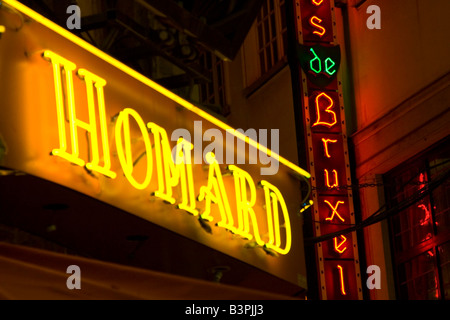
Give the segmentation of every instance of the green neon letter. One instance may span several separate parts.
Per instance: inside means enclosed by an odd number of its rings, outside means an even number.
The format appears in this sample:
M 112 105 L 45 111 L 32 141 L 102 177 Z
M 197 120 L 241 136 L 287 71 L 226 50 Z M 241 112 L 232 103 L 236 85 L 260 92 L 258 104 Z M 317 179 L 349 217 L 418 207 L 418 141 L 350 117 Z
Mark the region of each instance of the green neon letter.
M 333 71 L 329 70 L 332 69 L 335 65 L 335 63 L 332 59 L 328 57 L 325 61 L 325 69 L 326 73 L 330 75 L 330 76 L 332 75 L 337 71 L 335 70 L 331 70 Z M 330 61 L 330 65 L 328 64 Z
M 310 61 L 310 69 L 314 72 L 318 74 L 319 73 L 322 71 L 321 65 L 321 61 L 313 49 L 314 48 L 310 48 L 310 50 L 313 54 L 315 58 L 311 60 Z M 316 70 L 314 67 L 314 61 L 317 60 L 318 60 L 318 67 Z

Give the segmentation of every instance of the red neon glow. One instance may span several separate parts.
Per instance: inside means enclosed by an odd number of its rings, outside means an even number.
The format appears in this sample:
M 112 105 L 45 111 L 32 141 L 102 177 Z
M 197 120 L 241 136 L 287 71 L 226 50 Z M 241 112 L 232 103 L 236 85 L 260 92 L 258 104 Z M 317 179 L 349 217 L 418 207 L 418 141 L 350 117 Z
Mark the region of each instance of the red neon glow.
M 419 178 L 419 183 L 420 181 L 419 188 L 420 189 L 421 189 L 425 187 L 425 175 L 422 173 L 420 173 Z
M 422 226 L 426 225 L 429 221 L 430 217 L 430 212 L 427 206 L 423 204 L 418 205 L 418 207 L 425 211 L 425 215 L 424 219 L 420 219 L 420 225 Z
M 337 123 L 337 119 L 335 111 L 329 110 L 333 107 L 334 103 L 332 98 L 325 93 L 323 92 L 317 96 L 315 100 L 317 115 L 317 119 L 315 123 L 311 126 L 322 125 L 330 127 L 331 127 Z M 321 121 L 320 116 L 320 108 L 319 104 L 321 97 L 323 97 L 328 100 L 329 104 L 325 110 L 325 112 L 333 114 L 332 115 L 333 121 L 331 122 L 332 123 L 328 122 Z
M 338 270 L 339 268 L 340 280 L 340 287 L 341 293 L 342 295 L 346 295 L 345 286 L 344 287 L 344 282 L 343 267 L 339 265 L 337 265 Z
M 321 19 L 316 16 L 312 16 L 309 21 L 311 25 L 312 25 L 320 30 L 321 31 L 313 31 L 313 33 L 318 35 L 321 37 L 325 34 L 326 30 L 326 29 L 318 24 L 322 22 L 322 19 Z
M 332 171 L 334 176 L 334 180 L 333 185 L 330 185 L 329 177 L 329 173 L 327 169 L 324 169 L 325 178 L 326 184 L 328 188 L 333 188 L 338 186 L 338 175 L 337 170 L 333 169 L 335 170 Z
M 338 140 L 328 139 L 322 138 L 322 140 L 324 147 L 325 155 L 327 158 L 331 158 L 331 155 L 329 154 L 328 147 L 328 143 L 336 143 L 337 141 Z
M 335 215 L 343 222 L 346 220 L 340 216 L 337 210 L 338 206 L 345 203 L 344 201 L 337 201 L 335 206 L 333 208 L 333 206 L 328 200 L 324 200 L 325 204 L 326 202 L 332 210 L 333 211 L 331 217 L 325 218 L 325 220 L 332 221 Z
M 324 0 L 312 0 L 312 3 L 317 6 L 320 6 Z
M 338 243 L 338 240 L 336 236 L 334 239 L 334 247 L 335 251 L 341 254 L 347 249 L 347 246 L 343 247 L 347 240 L 347 238 L 345 236 L 341 235 L 340 238 L 342 238 L 342 241 Z

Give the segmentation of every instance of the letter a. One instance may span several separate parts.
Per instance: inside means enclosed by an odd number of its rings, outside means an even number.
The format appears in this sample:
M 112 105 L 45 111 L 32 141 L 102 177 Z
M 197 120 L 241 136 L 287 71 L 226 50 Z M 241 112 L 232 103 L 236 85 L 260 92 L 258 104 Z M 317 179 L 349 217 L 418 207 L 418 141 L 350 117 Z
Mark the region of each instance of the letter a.
M 381 29 L 381 10 L 379 6 L 375 5 L 371 5 L 367 8 L 366 12 L 367 14 L 371 14 L 371 16 L 367 18 L 366 24 L 368 29 Z
M 76 29 L 81 29 L 81 11 L 78 5 L 70 5 L 65 12 L 69 14 L 72 13 L 72 15 L 66 20 L 66 24 L 67 28 L 71 30 Z
M 73 273 L 72 275 L 67 278 L 66 284 L 67 288 L 71 290 L 76 289 L 81 289 L 81 274 L 80 267 L 76 265 L 71 265 L 67 267 L 66 273 Z
M 367 269 L 367 274 L 371 274 L 368 278 L 366 282 L 367 288 L 371 290 L 374 289 L 381 289 L 380 272 L 380 267 L 376 265 L 369 265 Z

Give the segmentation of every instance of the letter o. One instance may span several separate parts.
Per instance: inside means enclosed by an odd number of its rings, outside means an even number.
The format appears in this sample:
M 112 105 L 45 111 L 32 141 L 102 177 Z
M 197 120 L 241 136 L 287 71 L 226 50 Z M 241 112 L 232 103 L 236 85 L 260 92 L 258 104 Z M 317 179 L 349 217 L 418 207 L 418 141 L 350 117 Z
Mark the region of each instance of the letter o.
M 120 112 L 116 122 L 115 131 L 117 154 L 125 176 L 130 183 L 132 185 L 137 189 L 141 190 L 146 188 L 150 183 L 152 175 L 153 164 L 152 147 L 146 126 L 140 115 L 134 110 L 130 108 L 126 108 Z M 140 183 L 133 176 L 134 162 L 132 158 L 130 130 L 129 121 L 129 117 L 133 117 L 137 124 L 141 132 L 145 146 L 147 162 L 147 172 L 144 181 Z M 123 141 L 122 138 L 122 131 L 123 133 Z

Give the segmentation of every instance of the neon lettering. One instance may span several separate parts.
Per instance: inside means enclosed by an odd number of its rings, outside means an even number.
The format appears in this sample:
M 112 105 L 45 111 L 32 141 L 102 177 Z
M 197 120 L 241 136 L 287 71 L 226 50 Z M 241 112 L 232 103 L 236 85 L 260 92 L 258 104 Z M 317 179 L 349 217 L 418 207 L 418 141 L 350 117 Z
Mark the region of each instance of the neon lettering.
M 344 279 L 343 268 L 341 265 L 337 265 L 338 271 L 339 269 L 340 281 L 340 290 L 342 295 L 346 295 L 345 287 L 344 283 Z
M 214 220 L 211 214 L 211 204 L 213 203 L 218 205 L 221 219 L 216 225 L 227 229 L 235 233 L 235 228 L 233 225 L 233 219 L 221 171 L 213 152 L 209 152 L 206 156 L 206 159 L 209 164 L 209 170 L 207 186 L 202 186 L 200 189 L 200 193 L 197 199 L 199 201 L 206 201 L 204 210 L 200 218 L 210 221 Z
M 335 206 L 333 208 L 333 206 L 328 200 L 324 200 L 325 204 L 326 202 L 332 210 L 332 216 L 324 219 L 328 221 L 334 220 L 333 219 L 335 215 L 343 222 L 346 220 L 340 216 L 337 210 L 338 206 L 345 203 L 344 201 L 337 201 Z
M 337 170 L 333 169 L 335 170 L 332 171 L 334 176 L 334 180 L 333 185 L 330 185 L 328 169 L 324 169 L 325 181 L 327 187 L 329 188 L 333 188 L 338 187 L 338 177 Z
M 419 221 L 420 225 L 423 226 L 429 223 L 430 222 L 429 220 L 431 216 L 430 212 L 427 206 L 423 204 L 419 204 L 421 205 L 416 206 L 421 209 L 425 212 L 425 217 Z
M 331 70 L 335 65 L 336 64 L 332 59 L 328 57 L 329 58 L 325 59 L 325 71 L 328 75 L 332 76 L 335 72 L 336 74 L 336 68 L 335 70 Z
M 157 168 L 158 190 L 153 193 L 153 195 L 173 205 L 177 201 L 173 196 L 173 188 L 181 183 L 181 195 L 182 199 L 181 203 L 177 205 L 178 208 L 186 211 L 194 215 L 198 215 L 198 211 L 195 206 L 195 199 L 192 167 L 191 154 L 191 150 L 193 150 L 193 145 L 189 142 L 181 138 L 177 142 L 175 150 L 175 163 L 172 157 L 172 153 L 168 137 L 166 130 L 154 123 L 148 123 L 147 125 L 154 137 L 155 158 Z
M 116 121 L 115 132 L 117 154 L 125 176 L 132 186 L 140 190 L 145 189 L 149 184 L 151 180 L 153 164 L 152 147 L 148 133 L 144 121 L 136 111 L 130 108 L 126 108 L 119 113 Z M 143 182 L 138 182 L 133 176 L 135 161 L 133 161 L 131 143 L 129 118 L 133 117 L 141 132 L 145 148 L 145 152 L 147 160 L 146 174 Z M 123 133 L 123 141 L 122 138 L 122 131 Z
M 310 69 L 314 72 L 318 74 L 319 73 L 322 71 L 322 64 L 320 59 L 315 52 L 313 48 L 310 48 L 310 50 L 313 54 L 314 55 L 314 59 L 311 59 L 310 62 Z M 318 68 L 315 68 L 314 63 L 316 61 L 318 61 L 317 66 L 318 64 Z
M 321 31 L 313 31 L 313 33 L 318 35 L 321 37 L 325 34 L 326 30 L 326 29 L 318 24 L 322 22 L 322 19 L 321 19 L 316 16 L 312 16 L 309 21 L 311 25 L 319 29 Z
M 71 62 L 48 50 L 43 53 L 44 58 L 52 63 L 54 79 L 55 90 L 57 111 L 58 127 L 60 147 L 52 150 L 51 154 L 61 157 L 79 166 L 84 166 L 85 161 L 79 158 L 78 143 L 73 143 L 75 138 L 76 137 L 71 137 L 71 143 L 72 153 L 67 153 L 67 145 L 65 125 L 65 112 L 63 86 L 61 76 L 62 71 L 64 71 L 66 88 L 65 90 L 67 97 L 68 110 L 73 115 L 74 103 L 73 73 L 77 66 Z
M 236 198 L 237 208 L 238 226 L 234 232 L 247 239 L 250 240 L 254 237 L 250 233 L 250 220 L 253 227 L 253 234 L 254 234 L 256 243 L 261 246 L 264 245 L 264 241 L 260 237 L 258 225 L 255 213 L 253 207 L 256 202 L 256 189 L 252 178 L 247 172 L 233 165 L 229 165 L 228 168 L 232 173 L 234 178 Z M 249 192 L 246 191 L 248 186 Z
M 115 178 L 116 174 L 110 170 L 111 165 L 106 116 L 104 94 L 103 88 L 106 84 L 105 80 L 84 69 L 79 69 L 77 73 L 78 75 L 86 84 L 88 102 L 89 118 L 90 123 L 86 125 L 86 129 L 90 134 L 90 138 L 92 154 L 92 158 L 90 162 L 86 164 L 86 168 L 91 171 L 95 171 L 103 174 L 111 178 Z M 95 111 L 94 92 L 94 85 L 96 90 L 99 115 L 99 119 L 102 145 L 103 157 L 104 166 L 99 166 L 99 156 L 96 119 Z M 83 123 L 77 120 L 80 124 Z
M 105 80 L 83 69 L 79 70 L 78 74 L 85 83 L 87 92 L 88 103 L 89 123 L 80 120 L 76 118 L 74 95 L 73 74 L 76 68 L 75 64 L 56 54 L 46 49 L 43 54 L 44 59 L 52 63 L 56 98 L 58 128 L 60 148 L 52 150 L 51 154 L 65 159 L 70 162 L 80 166 L 84 166 L 90 171 L 95 171 L 114 179 L 117 175 L 110 169 L 111 164 L 106 122 L 105 107 L 104 103 L 103 88 L 106 84 Z M 86 130 L 89 134 L 89 140 L 91 147 L 91 161 L 87 163 L 79 157 L 78 131 L 78 127 Z M 100 160 L 99 151 L 93 86 L 95 85 L 96 89 L 100 122 L 103 157 L 104 162 L 103 167 L 99 165 Z M 68 148 L 65 124 L 65 107 L 64 96 L 67 96 L 67 110 L 69 119 L 71 152 L 68 152 Z M 61 73 L 65 74 L 64 81 L 62 79 Z M 65 89 L 62 83 L 65 82 Z
M 265 194 L 265 203 L 268 223 L 269 229 L 269 240 L 266 244 L 267 247 L 279 253 L 284 254 L 288 253 L 291 247 L 291 232 L 290 221 L 285 201 L 282 195 L 278 189 L 274 186 L 266 181 L 262 180 L 260 183 L 264 190 Z M 284 221 L 284 225 L 286 233 L 286 241 L 284 249 L 280 248 L 281 244 L 279 215 L 278 206 L 280 206 L 282 213 Z
M 323 91 L 322 93 L 316 96 L 315 102 L 317 115 L 317 119 L 315 123 L 311 126 L 321 125 L 328 126 L 326 127 L 331 127 L 337 123 L 337 117 L 335 112 L 330 109 L 334 106 L 334 104 L 333 99 L 325 93 Z M 333 115 L 332 116 L 333 121 L 331 122 L 327 122 L 321 121 L 321 118 L 320 101 L 323 96 L 328 102 L 328 104 L 324 111 Z
M 347 249 L 347 247 L 343 245 L 346 243 L 347 239 L 345 236 L 341 235 L 340 234 L 340 238 L 342 239 L 338 244 L 338 237 L 335 237 L 334 240 L 334 247 L 335 251 L 341 254 Z
M 312 3 L 317 6 L 320 6 L 322 4 L 323 0 L 312 0 Z
M 199 215 L 196 206 L 194 188 L 193 173 L 191 155 L 191 150 L 193 150 L 193 144 L 181 138 L 178 140 L 176 152 L 177 156 L 177 161 L 175 166 L 178 170 L 178 174 L 181 180 L 181 186 L 182 202 L 177 205 L 178 208 L 184 210 L 195 216 Z
M 337 140 L 328 139 L 322 138 L 322 140 L 324 148 L 325 155 L 327 158 L 331 158 L 331 155 L 329 154 L 328 147 L 328 143 L 337 143 Z
M 257 197 L 255 184 L 249 173 L 233 165 L 227 166 L 232 174 L 235 188 L 237 227 L 230 206 L 221 170 L 214 152 L 206 152 L 205 159 L 209 165 L 207 185 L 200 188 L 199 197 L 195 198 L 193 163 L 191 156 L 194 146 L 187 139 L 179 138 L 174 149 L 171 148 L 166 130 L 152 122 L 146 124 L 138 112 L 131 108 L 125 108 L 116 115 L 114 126 L 114 135 L 117 157 L 125 178 L 135 189 L 144 190 L 150 186 L 153 170 L 156 171 L 158 188 L 152 194 L 170 204 L 177 204 L 177 208 L 199 216 L 199 211 L 196 207 L 196 201 L 205 201 L 205 208 L 200 216 L 207 221 L 214 221 L 211 210 L 212 203 L 217 205 L 221 220 L 216 224 L 248 240 L 254 239 L 258 246 L 270 249 L 281 254 L 287 254 L 292 246 L 290 219 L 285 201 L 278 188 L 264 180 L 260 182 L 263 190 L 267 220 L 267 243 L 262 239 L 254 207 Z M 97 172 L 111 178 L 116 178 L 117 174 L 111 170 L 111 159 L 104 93 L 105 80 L 85 69 L 79 69 L 77 75 L 86 87 L 88 121 L 82 121 L 76 117 L 74 82 L 75 64 L 46 49 L 42 57 L 52 63 L 57 112 L 59 147 L 52 150 L 52 154 L 80 166 L 84 166 L 89 172 Z M 86 159 L 81 159 L 78 138 L 79 128 L 86 131 L 89 145 Z M 249 154 L 255 155 L 257 149 L 278 160 L 279 156 L 261 145 L 252 143 L 252 139 L 246 136 L 244 141 L 250 144 Z M 180 186 L 179 199 L 173 193 L 173 188 Z M 237 130 L 232 135 L 240 137 L 245 134 Z M 208 150 L 220 148 L 210 144 Z M 67 132 L 70 128 L 70 140 Z

